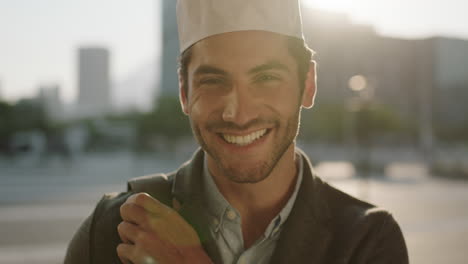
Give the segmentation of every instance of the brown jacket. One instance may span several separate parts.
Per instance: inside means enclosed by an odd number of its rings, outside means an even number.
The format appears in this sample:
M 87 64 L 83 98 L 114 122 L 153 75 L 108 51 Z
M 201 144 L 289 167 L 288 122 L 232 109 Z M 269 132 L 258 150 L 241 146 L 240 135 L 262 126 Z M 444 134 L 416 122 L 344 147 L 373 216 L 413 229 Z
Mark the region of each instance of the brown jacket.
M 405 264 L 409 262 L 405 242 L 401 231 L 397 223 L 390 213 L 384 210 L 350 196 L 330 186 L 314 174 L 310 162 L 304 153 L 300 152 L 304 161 L 304 177 L 296 201 L 283 229 L 271 260 L 271 264 L 288 263 L 364 264 L 368 263 L 391 264 Z M 119 212 L 119 206 L 134 192 L 147 192 L 167 205 L 171 204 L 172 199 L 176 199 L 183 204 L 179 212 L 197 231 L 205 249 L 215 263 L 220 263 L 220 258 L 213 241 L 209 240 L 204 230 L 209 226 L 197 213 L 204 208 L 200 196 L 204 151 L 198 151 L 192 160 L 186 163 L 177 171 L 168 175 L 155 175 L 131 179 L 128 184 L 129 191 L 124 193 L 106 194 L 97 205 L 93 214 L 86 219 L 71 241 L 65 259 L 65 264 L 88 264 L 121 263 L 116 254 L 116 246 L 121 243 L 116 227 L 122 221 Z

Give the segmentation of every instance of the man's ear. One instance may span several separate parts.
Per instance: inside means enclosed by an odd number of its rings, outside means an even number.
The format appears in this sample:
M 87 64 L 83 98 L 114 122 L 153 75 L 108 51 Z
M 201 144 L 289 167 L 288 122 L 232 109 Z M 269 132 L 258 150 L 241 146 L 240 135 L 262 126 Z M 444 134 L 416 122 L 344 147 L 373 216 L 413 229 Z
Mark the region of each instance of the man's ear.
M 188 90 L 188 86 L 187 88 L 184 88 L 184 84 L 188 83 L 186 82 L 184 82 L 184 78 L 182 75 L 180 68 L 178 70 L 178 75 L 179 93 L 179 99 L 183 113 L 187 115 L 189 114 L 188 106 L 188 102 L 187 98 L 188 94 L 185 92 Z
M 316 62 L 312 60 L 310 63 L 309 68 L 305 82 L 305 85 L 302 97 L 302 107 L 307 108 L 311 108 L 314 104 L 317 86 L 316 88 Z

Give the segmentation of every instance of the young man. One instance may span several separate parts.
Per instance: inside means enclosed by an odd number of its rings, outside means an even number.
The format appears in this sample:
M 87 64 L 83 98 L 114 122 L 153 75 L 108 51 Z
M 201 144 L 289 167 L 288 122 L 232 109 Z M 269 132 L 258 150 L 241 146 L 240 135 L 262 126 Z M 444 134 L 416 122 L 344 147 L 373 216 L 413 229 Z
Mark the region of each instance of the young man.
M 232 263 L 408 263 L 406 246 L 398 224 L 388 212 L 347 195 L 326 184 L 315 175 L 306 155 L 295 147 L 301 109 L 313 107 L 316 90 L 315 63 L 311 60 L 312 52 L 304 45 L 298 0 L 179 0 L 178 5 L 178 16 L 181 57 L 179 73 L 180 99 L 183 111 L 189 117 L 193 132 L 201 147 L 192 159 L 175 172 L 168 175 L 156 175 L 130 180 L 128 193 L 106 195 L 98 204 L 95 211 L 80 228 L 70 244 L 65 263 Z

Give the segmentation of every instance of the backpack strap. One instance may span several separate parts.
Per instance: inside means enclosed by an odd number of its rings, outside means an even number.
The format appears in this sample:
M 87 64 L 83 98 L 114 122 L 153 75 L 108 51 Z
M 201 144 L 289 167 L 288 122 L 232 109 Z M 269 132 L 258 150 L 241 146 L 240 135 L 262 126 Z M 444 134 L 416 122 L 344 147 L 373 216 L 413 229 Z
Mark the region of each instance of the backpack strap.
M 138 177 L 129 180 L 127 184 L 127 191 L 133 193 L 145 192 L 157 199 L 161 202 L 170 207 L 172 207 L 172 185 L 174 177 L 174 172 L 168 175 L 164 174 L 156 174 Z

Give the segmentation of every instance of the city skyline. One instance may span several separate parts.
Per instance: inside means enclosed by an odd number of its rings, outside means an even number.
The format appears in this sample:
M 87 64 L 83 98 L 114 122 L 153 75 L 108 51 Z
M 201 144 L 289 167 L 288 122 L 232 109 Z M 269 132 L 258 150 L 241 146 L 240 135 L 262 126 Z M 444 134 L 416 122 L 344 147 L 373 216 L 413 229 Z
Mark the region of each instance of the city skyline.
M 94 44 L 108 47 L 114 57 L 111 69 L 113 84 L 123 82 L 139 69 L 146 65 L 154 65 L 161 47 L 158 38 L 160 34 L 160 0 L 144 0 L 137 3 L 123 0 L 81 1 L 67 1 L 47 0 L 39 2 L 21 0 L 12 2 L 0 1 L 0 40 L 3 49 L 0 49 L 0 81 L 2 85 L 2 98 L 12 101 L 24 97 L 30 97 L 35 95 L 39 86 L 45 83 L 58 83 L 62 89 L 62 98 L 67 104 L 77 100 L 75 51 L 81 46 Z M 304 6 L 308 8 L 321 8 L 328 11 L 346 13 L 354 23 L 371 24 L 380 34 L 404 38 L 421 38 L 439 35 L 468 39 L 468 28 L 462 26 L 468 24 L 468 19 L 461 16 L 463 9 L 457 0 L 432 1 L 430 6 L 421 5 L 421 0 L 401 1 L 379 1 L 378 6 L 375 1 L 361 0 L 355 1 L 339 0 L 304 0 Z M 399 20 L 387 18 L 391 15 L 398 15 Z M 398 34 L 398 25 L 403 23 L 403 26 Z M 140 92 L 154 92 L 141 89 Z M 412 16 L 414 21 L 409 21 Z

